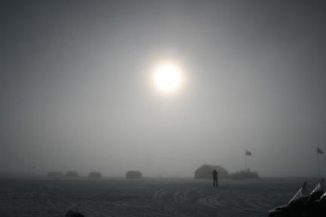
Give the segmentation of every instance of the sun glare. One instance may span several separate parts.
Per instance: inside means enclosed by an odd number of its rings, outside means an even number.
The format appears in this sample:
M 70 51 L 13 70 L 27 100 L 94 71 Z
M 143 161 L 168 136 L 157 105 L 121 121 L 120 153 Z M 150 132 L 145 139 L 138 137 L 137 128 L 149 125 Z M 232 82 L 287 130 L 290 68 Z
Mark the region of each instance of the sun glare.
M 157 65 L 154 70 L 153 79 L 154 85 L 158 91 L 159 91 L 164 94 L 170 94 L 178 92 L 181 87 L 183 82 L 182 71 L 179 65 L 175 63 L 171 62 L 164 62 Z

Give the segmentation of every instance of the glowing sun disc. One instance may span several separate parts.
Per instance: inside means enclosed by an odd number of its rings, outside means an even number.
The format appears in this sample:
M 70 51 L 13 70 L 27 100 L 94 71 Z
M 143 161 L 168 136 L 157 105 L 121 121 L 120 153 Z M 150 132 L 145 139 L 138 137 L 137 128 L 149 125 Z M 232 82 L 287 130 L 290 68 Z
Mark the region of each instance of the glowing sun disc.
M 155 70 L 154 71 L 153 79 L 154 83 L 154 86 L 161 92 L 166 94 L 173 93 L 177 92 L 180 88 L 181 87 L 183 82 L 182 73 L 180 67 L 178 65 L 171 62 L 167 62 L 159 64 L 158 64 Z

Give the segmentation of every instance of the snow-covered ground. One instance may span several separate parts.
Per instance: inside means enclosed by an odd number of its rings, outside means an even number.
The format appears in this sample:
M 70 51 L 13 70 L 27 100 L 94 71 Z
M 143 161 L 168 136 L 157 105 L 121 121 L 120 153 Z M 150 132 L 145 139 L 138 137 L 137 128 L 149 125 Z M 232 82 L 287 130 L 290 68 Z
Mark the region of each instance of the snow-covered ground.
M 62 217 L 68 209 L 77 209 L 88 217 L 129 217 L 133 216 L 138 217 L 144 216 L 153 217 L 188 217 L 213 216 L 226 217 L 257 216 L 261 217 L 266 216 L 269 209 L 287 202 L 300 185 L 302 180 L 290 179 L 265 179 L 249 181 L 237 181 L 221 180 L 219 188 L 215 189 L 211 186 L 211 181 L 188 179 L 149 179 L 137 180 L 113 179 L 91 180 L 86 179 L 70 180 L 26 179 L 0 179 L 0 217 L 42 217 L 55 216 Z

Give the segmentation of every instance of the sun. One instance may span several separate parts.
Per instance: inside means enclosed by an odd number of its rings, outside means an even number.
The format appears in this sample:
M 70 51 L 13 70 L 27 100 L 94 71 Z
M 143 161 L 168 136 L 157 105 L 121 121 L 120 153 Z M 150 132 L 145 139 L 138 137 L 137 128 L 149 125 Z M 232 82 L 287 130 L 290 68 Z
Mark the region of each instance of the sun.
M 183 77 L 181 67 L 176 63 L 171 61 L 168 61 L 164 62 L 159 62 L 154 69 L 153 78 L 153 82 L 156 89 L 160 92 L 164 94 L 173 94 L 177 93 L 180 89 L 183 83 Z

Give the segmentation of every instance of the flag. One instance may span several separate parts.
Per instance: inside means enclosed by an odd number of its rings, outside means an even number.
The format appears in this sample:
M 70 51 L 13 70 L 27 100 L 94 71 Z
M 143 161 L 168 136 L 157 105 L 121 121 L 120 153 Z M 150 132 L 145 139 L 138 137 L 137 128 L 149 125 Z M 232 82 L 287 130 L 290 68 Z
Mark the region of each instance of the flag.
M 253 154 L 249 151 L 247 149 L 245 153 L 247 156 L 251 156 Z
M 324 153 L 318 146 L 317 148 L 317 153 L 319 154 L 323 154 Z

